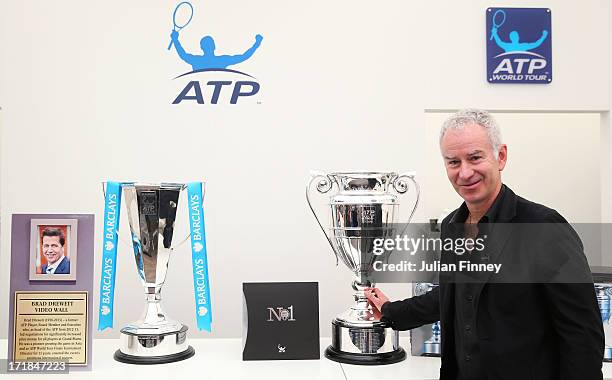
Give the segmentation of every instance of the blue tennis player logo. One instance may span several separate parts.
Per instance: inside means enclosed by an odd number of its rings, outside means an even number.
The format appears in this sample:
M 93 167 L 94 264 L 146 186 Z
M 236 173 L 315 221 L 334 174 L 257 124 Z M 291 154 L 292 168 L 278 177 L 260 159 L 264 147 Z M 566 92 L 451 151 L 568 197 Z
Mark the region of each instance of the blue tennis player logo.
M 518 31 L 514 30 L 509 33 L 509 41 L 503 41 L 498 34 L 498 29 L 504 24 L 506 17 L 506 11 L 499 9 L 493 14 L 493 26 L 491 30 L 491 35 L 490 39 L 495 40 L 496 44 L 506 52 L 527 51 L 534 49 L 540 46 L 548 36 L 548 30 L 543 30 L 540 38 L 536 41 L 531 43 L 527 42 L 520 42 L 520 35 Z
M 550 83 L 552 79 L 552 49 L 550 32 L 551 24 L 551 10 L 546 8 L 487 8 L 487 80 L 491 83 Z
M 191 3 L 187 2 L 181 2 L 176 6 L 173 16 L 174 29 L 171 33 L 171 41 L 168 48 L 169 50 L 174 46 L 179 57 L 185 62 L 192 66 L 193 71 L 211 69 L 224 69 L 228 67 L 248 60 L 255 52 L 259 47 L 263 39 L 262 35 L 256 34 L 254 44 L 243 53 L 235 55 L 215 55 L 216 45 L 212 36 L 205 36 L 201 38 L 200 43 L 202 54 L 187 53 L 181 44 L 179 32 L 190 23 L 193 17 L 193 7 Z
M 181 32 L 192 20 L 194 16 L 194 7 L 189 1 L 183 1 L 176 6 L 172 15 L 173 23 L 173 29 L 170 35 L 168 50 L 174 49 L 181 60 L 191 66 L 192 71 L 179 75 L 173 79 L 186 78 L 191 79 L 183 88 L 171 104 L 179 104 L 183 102 L 188 102 L 200 104 L 212 104 L 225 103 L 224 98 L 229 98 L 229 104 L 236 104 L 238 100 L 256 95 L 260 89 L 260 85 L 253 76 L 243 72 L 227 68 L 250 59 L 260 46 L 263 38 L 260 34 L 255 35 L 254 43 L 243 52 L 239 54 L 229 55 L 217 55 L 216 50 L 216 44 L 212 36 L 206 35 L 200 39 L 200 44 L 201 51 L 186 51 L 181 42 Z M 232 81 L 226 79 L 228 75 L 241 76 L 243 80 Z M 202 78 L 203 74 L 208 76 L 205 81 L 193 80 L 194 77 Z M 231 95 L 225 97 L 224 94 L 228 94 L 231 87 Z
M 190 54 L 186 52 L 180 43 L 178 31 L 172 31 L 172 40 L 178 54 L 181 59 L 192 66 L 193 70 L 214 69 L 223 69 L 242 62 L 250 58 L 260 45 L 263 38 L 261 35 L 256 35 L 254 44 L 242 54 L 234 55 L 215 55 L 215 44 L 214 39 L 210 36 L 205 36 L 201 39 L 200 44 L 203 54 L 201 55 Z

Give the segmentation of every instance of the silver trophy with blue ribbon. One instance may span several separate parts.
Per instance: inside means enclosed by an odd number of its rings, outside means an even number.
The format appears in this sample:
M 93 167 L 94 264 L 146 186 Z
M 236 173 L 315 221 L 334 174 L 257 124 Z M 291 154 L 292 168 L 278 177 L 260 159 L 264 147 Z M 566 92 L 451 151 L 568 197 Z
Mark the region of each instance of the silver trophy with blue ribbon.
M 114 288 L 114 267 L 116 259 L 117 233 L 119 222 L 121 191 L 126 204 L 131 234 L 131 241 L 137 272 L 145 289 L 145 309 L 141 318 L 121 329 L 120 346 L 113 357 L 120 362 L 136 364 L 154 364 L 174 362 L 186 359 L 194 355 L 194 350 L 187 342 L 187 326 L 166 316 L 161 307 L 161 289 L 164 284 L 170 259 L 176 247 L 182 243 L 176 241 L 174 232 L 180 193 L 185 189 L 189 190 L 189 207 L 194 283 L 198 328 L 210 331 L 210 302 L 204 233 L 201 183 L 180 184 L 176 183 L 151 184 L 147 183 L 126 183 L 108 182 L 106 186 L 105 226 L 103 268 L 103 275 L 101 283 L 100 328 L 112 327 L 112 303 Z M 105 281 L 107 267 L 112 268 L 112 281 Z M 112 283 L 112 292 L 105 292 L 108 283 Z
M 399 217 L 400 199 L 403 194 L 408 195 L 411 183 L 415 193 L 414 206 L 410 210 L 409 222 L 417 207 L 419 199 L 419 187 L 412 173 L 397 174 L 392 172 L 370 172 L 324 173 L 313 173 L 306 189 L 306 197 L 312 211 L 338 260 L 342 261 L 355 276 L 352 286 L 354 291 L 354 302 L 349 309 L 332 320 L 332 344 L 325 350 L 325 356 L 332 360 L 345 363 L 371 365 L 396 363 L 406 358 L 406 353 L 399 344 L 399 334 L 387 323 L 377 318 L 365 295 L 365 289 L 374 286 L 371 275 L 374 262 L 381 258 L 374 253 L 374 240 L 392 238 L 403 231 L 395 231 Z M 318 195 L 325 200 L 314 201 L 313 195 Z M 322 202 L 325 206 L 318 207 Z

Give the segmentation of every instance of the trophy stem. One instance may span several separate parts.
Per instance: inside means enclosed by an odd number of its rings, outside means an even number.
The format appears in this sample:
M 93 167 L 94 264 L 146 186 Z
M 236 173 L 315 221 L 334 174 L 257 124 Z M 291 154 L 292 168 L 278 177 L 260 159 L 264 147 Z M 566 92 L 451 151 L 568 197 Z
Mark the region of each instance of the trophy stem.
M 160 301 L 161 301 L 161 288 L 160 286 L 158 287 L 146 287 L 145 292 L 146 290 L 146 298 L 147 302 Z
M 354 294 L 355 299 L 356 303 L 351 306 L 351 311 L 353 316 L 357 317 L 357 320 L 364 321 L 374 321 L 378 319 L 375 318 L 370 306 L 365 296 L 362 291 Z
M 375 286 L 369 281 L 362 282 L 358 280 L 354 280 L 352 283 L 352 287 L 354 290 L 354 296 L 355 304 L 353 308 L 355 310 L 366 310 L 364 311 L 370 310 L 369 303 L 365 294 L 365 289 Z
M 355 303 L 353 307 L 351 307 L 355 310 L 362 310 L 366 311 L 369 310 L 369 305 L 366 295 L 365 297 L 365 292 L 362 290 L 357 290 L 359 291 L 355 291 L 354 296 Z
M 162 323 L 168 321 L 161 307 L 161 287 L 146 287 L 146 293 L 145 298 L 146 302 L 144 314 L 142 320 L 145 325 L 153 325 Z
M 353 295 L 355 303 L 351 305 L 350 310 L 350 314 L 354 320 L 359 321 L 376 321 L 377 319 L 375 317 L 371 307 L 365 294 L 365 289 L 371 286 L 371 283 L 368 281 L 366 285 L 363 284 L 356 279 L 352 284 L 354 291 Z

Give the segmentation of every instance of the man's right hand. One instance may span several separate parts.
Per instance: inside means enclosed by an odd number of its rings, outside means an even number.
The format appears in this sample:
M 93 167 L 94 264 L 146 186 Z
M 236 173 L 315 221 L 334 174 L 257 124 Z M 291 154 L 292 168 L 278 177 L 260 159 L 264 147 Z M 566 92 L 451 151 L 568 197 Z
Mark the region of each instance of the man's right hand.
M 378 288 L 367 288 L 364 292 L 369 302 L 378 313 L 382 315 L 382 308 L 385 303 L 389 301 L 388 297 Z
M 171 34 L 171 36 L 172 40 L 176 41 L 177 40 L 179 35 L 178 31 L 174 30 L 173 30 Z

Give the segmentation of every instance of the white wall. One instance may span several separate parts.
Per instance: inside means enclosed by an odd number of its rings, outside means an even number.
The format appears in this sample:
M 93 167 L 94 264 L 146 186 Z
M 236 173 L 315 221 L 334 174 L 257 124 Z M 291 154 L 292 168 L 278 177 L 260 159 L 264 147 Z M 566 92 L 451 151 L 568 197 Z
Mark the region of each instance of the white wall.
M 10 247 L 10 214 L 20 212 L 95 212 L 99 231 L 103 205 L 99 182 L 107 179 L 190 180 L 203 178 L 208 182 L 206 210 L 215 322 L 213 334 L 195 333 L 191 336 L 231 337 L 240 335 L 242 281 L 320 281 L 321 334 L 329 335 L 329 320 L 351 302 L 348 270 L 333 267 L 334 259 L 304 200 L 304 186 L 309 169 L 426 169 L 424 144 L 425 109 L 455 109 L 470 105 L 495 110 L 608 110 L 612 107 L 609 47 L 612 4 L 604 0 L 587 0 L 581 3 L 546 1 L 521 1 L 517 6 L 549 6 L 553 10 L 554 83 L 542 86 L 488 85 L 485 80 L 484 13 L 487 6 L 512 4 L 497 1 L 377 2 L 346 0 L 299 3 L 274 1 L 194 1 L 196 18 L 182 33 L 186 46 L 194 50 L 201 35 L 214 35 L 219 52 L 233 53 L 249 47 L 258 32 L 265 37 L 260 49 L 238 68 L 255 76 L 262 86 L 260 104 L 171 106 L 177 86 L 170 79 L 188 69 L 167 48 L 174 2 L 128 1 L 11 1 L 0 2 L 0 102 L 4 117 L 0 149 L 1 273 L 8 271 Z M 185 249 L 172 260 L 164 292 L 165 307 L 173 317 L 193 326 L 189 254 Z M 141 291 L 128 250 L 122 250 L 119 262 L 116 325 L 120 326 L 140 314 Z M 384 286 L 394 298 L 406 295 L 408 285 Z M 0 314 L 0 336 L 6 336 L 7 315 Z M 3 275 L 0 289 L 8 289 L 8 276 Z M 0 304 L 7 304 L 7 290 L 0 293 Z M 421 221 L 430 217 L 422 208 L 417 216 Z M 115 337 L 117 329 L 96 336 Z M 96 267 L 95 292 L 100 270 Z

